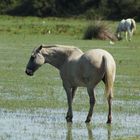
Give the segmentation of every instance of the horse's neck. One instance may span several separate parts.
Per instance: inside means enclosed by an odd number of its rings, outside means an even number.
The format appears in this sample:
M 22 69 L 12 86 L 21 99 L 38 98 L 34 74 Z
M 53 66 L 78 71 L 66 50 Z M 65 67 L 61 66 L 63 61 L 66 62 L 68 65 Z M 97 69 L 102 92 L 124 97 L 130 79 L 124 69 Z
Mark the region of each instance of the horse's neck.
M 66 50 L 62 48 L 53 47 L 55 48 L 51 47 L 53 48 L 46 48 L 46 52 L 45 56 L 46 60 L 46 63 L 48 63 L 59 69 L 61 68 L 61 67 L 67 59 L 72 52 L 72 50 Z

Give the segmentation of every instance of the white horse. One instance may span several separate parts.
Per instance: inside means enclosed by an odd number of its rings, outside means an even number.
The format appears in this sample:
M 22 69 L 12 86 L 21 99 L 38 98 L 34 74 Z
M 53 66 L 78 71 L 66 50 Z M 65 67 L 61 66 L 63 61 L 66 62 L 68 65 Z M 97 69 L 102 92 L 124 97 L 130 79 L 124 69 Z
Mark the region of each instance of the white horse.
M 116 33 L 118 39 L 121 40 L 122 39 L 122 35 L 121 32 L 125 32 L 125 36 L 126 40 L 132 41 L 131 40 L 131 39 L 135 30 L 136 30 L 136 23 L 134 19 L 128 18 L 129 19 L 125 19 L 121 20 L 117 28 Z

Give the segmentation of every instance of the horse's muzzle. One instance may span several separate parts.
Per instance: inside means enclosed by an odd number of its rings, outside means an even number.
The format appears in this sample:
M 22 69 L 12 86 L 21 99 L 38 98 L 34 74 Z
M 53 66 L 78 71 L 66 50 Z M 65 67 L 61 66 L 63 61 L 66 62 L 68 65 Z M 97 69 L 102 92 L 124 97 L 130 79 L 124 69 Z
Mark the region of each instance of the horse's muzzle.
M 33 76 L 33 71 L 28 69 L 26 69 L 25 73 L 30 76 Z

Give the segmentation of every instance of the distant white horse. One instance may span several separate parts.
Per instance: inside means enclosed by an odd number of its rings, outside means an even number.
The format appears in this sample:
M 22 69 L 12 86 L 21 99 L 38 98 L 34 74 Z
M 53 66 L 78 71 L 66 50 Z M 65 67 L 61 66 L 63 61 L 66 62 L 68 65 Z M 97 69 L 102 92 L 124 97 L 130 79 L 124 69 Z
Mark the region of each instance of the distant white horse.
M 128 18 L 129 19 L 124 20 L 126 19 L 121 20 L 117 28 L 116 33 L 118 39 L 121 40 L 122 39 L 122 35 L 121 32 L 125 32 L 126 41 L 127 40 L 131 41 L 131 40 L 133 33 L 136 29 L 136 23 L 134 19 Z

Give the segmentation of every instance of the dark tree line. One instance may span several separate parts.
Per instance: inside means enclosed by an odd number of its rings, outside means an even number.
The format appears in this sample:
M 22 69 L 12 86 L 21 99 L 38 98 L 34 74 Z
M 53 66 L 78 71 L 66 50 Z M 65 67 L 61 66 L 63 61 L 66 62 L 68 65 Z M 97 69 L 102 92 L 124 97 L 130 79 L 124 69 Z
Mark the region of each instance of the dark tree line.
M 84 16 L 88 18 L 102 17 L 108 19 L 116 19 L 132 17 L 133 18 L 140 19 L 140 0 L 0 0 L 0 14 L 5 14 L 23 16 L 38 16 L 42 17 L 53 16 L 63 17 L 72 16 Z

